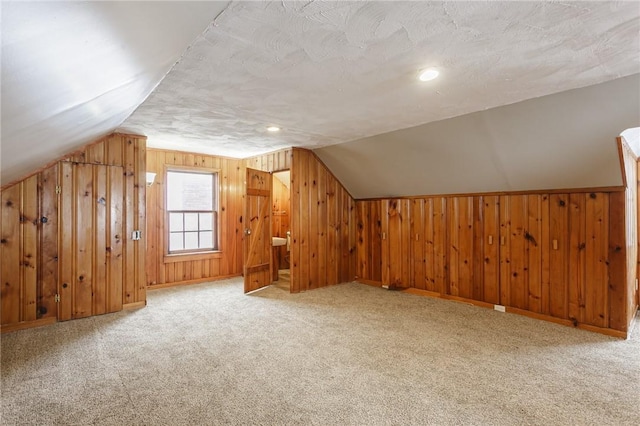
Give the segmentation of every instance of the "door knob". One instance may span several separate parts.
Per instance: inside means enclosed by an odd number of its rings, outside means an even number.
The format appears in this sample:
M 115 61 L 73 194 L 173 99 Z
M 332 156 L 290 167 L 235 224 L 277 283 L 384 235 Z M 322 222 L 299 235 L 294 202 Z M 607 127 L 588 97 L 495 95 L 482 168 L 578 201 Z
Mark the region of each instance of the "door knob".
M 247 228 L 244 230 L 244 234 L 248 236 L 251 235 L 251 229 L 249 228 Z

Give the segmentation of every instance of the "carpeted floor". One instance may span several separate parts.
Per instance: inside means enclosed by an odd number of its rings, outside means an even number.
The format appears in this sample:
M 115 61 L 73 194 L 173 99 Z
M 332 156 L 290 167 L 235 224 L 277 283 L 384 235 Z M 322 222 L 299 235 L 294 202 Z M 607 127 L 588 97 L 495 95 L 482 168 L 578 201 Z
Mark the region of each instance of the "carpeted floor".
M 218 282 L 149 292 L 147 308 L 63 323 L 1 335 L 1 425 L 93 424 L 106 425 L 428 425 L 637 425 L 640 419 L 640 330 L 627 341 L 518 316 L 452 302 L 404 294 L 353 283 L 292 295 L 275 285 L 245 297 L 240 278 Z

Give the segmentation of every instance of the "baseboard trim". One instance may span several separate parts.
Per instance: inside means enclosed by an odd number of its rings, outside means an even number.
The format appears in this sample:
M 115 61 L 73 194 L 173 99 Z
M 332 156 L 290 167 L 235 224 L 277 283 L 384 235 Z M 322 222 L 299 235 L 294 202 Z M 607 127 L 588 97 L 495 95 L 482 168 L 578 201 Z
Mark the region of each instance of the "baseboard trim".
M 123 304 L 123 310 L 132 310 L 136 309 L 143 308 L 147 305 L 146 301 L 140 301 L 142 302 L 137 302 L 125 304 Z
M 233 274 L 229 275 L 224 275 L 213 277 L 209 277 L 193 280 L 179 281 L 177 282 L 148 285 L 146 290 L 152 290 L 165 288 L 172 287 L 189 285 L 198 284 L 206 282 L 210 282 L 215 281 L 232 278 L 241 276 L 241 274 Z
M 381 282 L 370 280 L 361 279 L 357 277 L 355 279 L 356 282 L 367 285 L 375 287 L 382 287 L 382 282 Z
M 0 329 L 0 333 L 4 333 L 22 330 L 32 328 L 54 324 L 58 321 L 56 317 L 49 317 L 45 318 L 31 321 L 26 321 L 14 324 L 1 325 Z
M 575 323 L 571 320 L 558 318 L 547 315 L 507 306 L 504 310 L 507 312 L 562 325 L 619 338 L 626 339 L 630 336 L 631 326 L 627 327 L 629 331 L 623 331 L 586 324 L 579 323 Z M 494 309 L 495 304 L 449 295 L 443 294 L 436 292 L 412 288 L 408 288 L 400 291 L 408 294 L 441 299 L 453 301 L 481 307 L 489 309 Z M 360 280 L 359 278 L 358 283 L 380 287 L 383 284 L 374 281 Z

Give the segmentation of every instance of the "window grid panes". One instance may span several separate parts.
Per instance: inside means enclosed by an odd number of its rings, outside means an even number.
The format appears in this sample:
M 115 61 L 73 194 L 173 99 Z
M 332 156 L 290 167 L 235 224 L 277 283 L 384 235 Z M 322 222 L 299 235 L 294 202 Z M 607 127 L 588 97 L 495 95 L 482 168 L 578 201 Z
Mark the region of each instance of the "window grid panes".
M 217 175 L 213 173 L 187 172 L 180 171 L 168 171 L 167 176 L 167 198 L 169 242 L 168 253 L 172 253 L 213 251 L 218 249 L 216 236 L 217 220 L 216 202 L 217 193 L 214 189 Z

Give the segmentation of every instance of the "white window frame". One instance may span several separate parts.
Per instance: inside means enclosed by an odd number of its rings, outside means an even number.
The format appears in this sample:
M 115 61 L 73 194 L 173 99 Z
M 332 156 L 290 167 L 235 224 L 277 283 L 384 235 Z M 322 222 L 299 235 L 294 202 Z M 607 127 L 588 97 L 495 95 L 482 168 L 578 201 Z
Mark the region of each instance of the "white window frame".
M 172 166 L 167 166 L 165 169 L 165 180 L 166 184 L 164 189 L 165 201 L 165 230 L 164 234 L 165 244 L 165 262 L 177 257 L 181 258 L 188 255 L 194 255 L 198 256 L 215 254 L 220 252 L 220 227 L 219 212 L 220 186 L 219 181 L 220 171 L 217 169 L 212 169 L 196 167 Z M 212 211 L 178 210 L 169 210 L 169 172 L 187 173 L 211 175 L 213 180 L 212 207 Z M 170 225 L 170 215 L 173 213 L 208 213 L 209 211 L 212 215 L 213 248 L 202 248 L 192 249 L 170 250 L 170 236 L 171 232 Z M 189 231 L 181 231 L 185 233 Z

